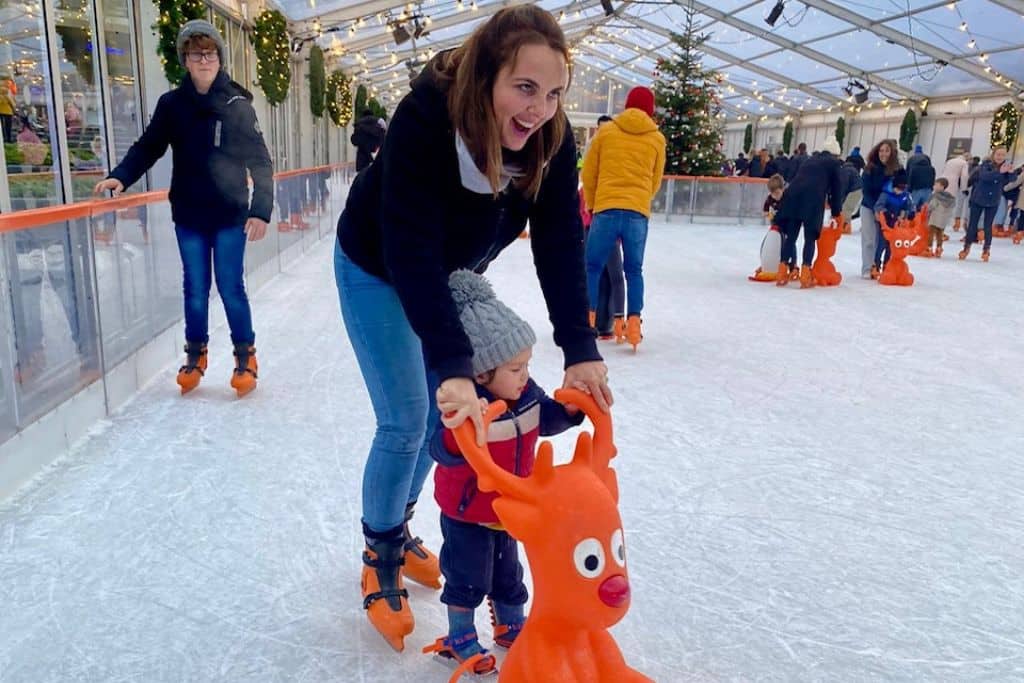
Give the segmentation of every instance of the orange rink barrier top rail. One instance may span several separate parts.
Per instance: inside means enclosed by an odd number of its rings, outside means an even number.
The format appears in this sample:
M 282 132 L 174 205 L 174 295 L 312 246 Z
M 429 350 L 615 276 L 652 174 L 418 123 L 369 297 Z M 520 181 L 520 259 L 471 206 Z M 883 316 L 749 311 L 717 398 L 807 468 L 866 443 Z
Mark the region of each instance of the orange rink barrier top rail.
M 114 211 L 144 205 L 153 204 L 167 199 L 168 190 L 159 190 L 108 199 L 99 199 L 34 209 L 29 209 L 0 215 L 0 233 L 5 233 L 47 226 L 56 223 L 102 215 Z M 343 163 L 297 169 L 275 173 L 273 177 L 275 181 L 317 172 L 340 170 L 354 165 L 354 161 Z

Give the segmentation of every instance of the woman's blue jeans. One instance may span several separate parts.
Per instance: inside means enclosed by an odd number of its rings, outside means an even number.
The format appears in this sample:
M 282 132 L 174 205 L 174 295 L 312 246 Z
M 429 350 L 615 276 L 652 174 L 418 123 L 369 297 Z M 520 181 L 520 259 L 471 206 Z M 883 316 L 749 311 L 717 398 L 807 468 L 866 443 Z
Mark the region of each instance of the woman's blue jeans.
M 176 224 L 175 229 L 183 270 L 185 337 L 186 341 L 206 343 L 209 339 L 208 327 L 209 299 L 212 281 L 215 278 L 234 344 L 254 344 L 254 335 L 251 310 L 244 284 L 244 255 L 247 237 L 243 226 L 233 226 L 209 231 Z
M 586 242 L 586 265 L 588 294 L 591 304 L 591 310 L 596 310 L 598 301 L 600 276 L 617 241 L 621 241 L 623 252 L 623 266 L 626 282 L 627 315 L 640 315 L 643 307 L 644 287 L 642 268 L 648 231 L 648 218 L 639 212 L 621 209 L 608 209 L 594 215 Z
M 432 464 L 429 452 L 429 441 L 440 420 L 435 395 L 438 383 L 434 374 L 427 372 L 420 340 L 408 322 L 396 291 L 392 285 L 366 272 L 348 258 L 336 242 L 334 258 L 335 274 L 343 320 L 372 404 L 377 424 L 363 474 L 363 523 L 373 531 L 386 532 L 404 523 L 406 505 L 417 500 Z

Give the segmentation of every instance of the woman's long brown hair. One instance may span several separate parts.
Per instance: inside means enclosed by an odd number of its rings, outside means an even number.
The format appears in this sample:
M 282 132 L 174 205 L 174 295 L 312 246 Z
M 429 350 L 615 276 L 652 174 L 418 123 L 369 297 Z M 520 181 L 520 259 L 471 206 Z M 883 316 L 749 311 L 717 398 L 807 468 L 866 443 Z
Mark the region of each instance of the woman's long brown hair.
M 448 53 L 436 63 L 435 74 L 448 88 L 448 110 L 452 123 L 464 140 L 475 162 L 488 179 L 494 192 L 498 193 L 502 166 L 501 130 L 494 112 L 492 94 L 499 71 L 507 65 L 514 63 L 520 48 L 526 45 L 544 45 L 562 54 L 568 66 L 572 62 L 564 35 L 556 20 L 550 13 L 531 4 L 503 8 L 476 30 L 464 44 Z M 530 197 L 535 198 L 539 192 L 546 166 L 559 148 L 566 133 L 566 119 L 560 98 L 555 115 L 530 137 L 521 153 L 524 175 L 515 183 Z
M 879 150 L 882 145 L 888 145 L 890 149 L 889 161 L 885 165 L 885 175 L 893 175 L 899 170 L 899 162 L 897 148 L 897 142 L 893 139 L 884 139 L 875 145 L 869 152 L 866 165 L 868 172 L 882 165 L 879 156 Z

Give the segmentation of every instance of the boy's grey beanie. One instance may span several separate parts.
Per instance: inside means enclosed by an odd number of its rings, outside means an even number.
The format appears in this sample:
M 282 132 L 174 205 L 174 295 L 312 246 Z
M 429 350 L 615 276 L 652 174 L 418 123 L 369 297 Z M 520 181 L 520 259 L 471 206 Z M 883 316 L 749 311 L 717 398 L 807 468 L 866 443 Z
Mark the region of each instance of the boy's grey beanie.
M 509 361 L 525 349 L 533 346 L 536 342 L 536 336 L 530 325 L 497 299 L 489 282 L 482 276 L 468 270 L 459 270 L 452 273 L 449 279 L 449 285 L 463 328 L 469 339 L 473 349 L 472 369 L 475 375 L 492 370 Z
M 201 19 L 195 19 L 187 22 L 180 28 L 176 43 L 180 63 L 183 67 L 186 65 L 185 42 L 189 39 L 200 35 L 207 36 L 214 41 L 218 52 L 219 61 L 222 69 L 224 65 L 225 44 L 222 37 L 214 25 L 208 21 Z

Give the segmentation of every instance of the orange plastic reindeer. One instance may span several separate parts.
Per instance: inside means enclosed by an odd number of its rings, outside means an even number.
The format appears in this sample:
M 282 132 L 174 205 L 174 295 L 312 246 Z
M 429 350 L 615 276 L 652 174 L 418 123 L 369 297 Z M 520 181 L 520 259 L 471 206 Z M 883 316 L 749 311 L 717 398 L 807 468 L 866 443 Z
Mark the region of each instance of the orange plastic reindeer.
M 878 214 L 881 221 L 883 235 L 890 245 L 891 257 L 877 281 L 883 285 L 912 286 L 914 282 L 914 277 L 911 273 L 906 262 L 906 257 L 915 253 L 917 246 L 923 239 L 919 233 L 916 224 L 905 220 L 898 221 L 896 227 L 890 228 L 883 214 Z
M 842 274 L 837 271 L 831 260 L 836 252 L 837 243 L 844 233 L 845 219 L 841 213 L 837 218 L 832 219 L 829 225 L 823 226 L 817 244 L 817 255 L 811 270 L 815 284 L 822 286 L 838 286 L 842 280 Z
M 585 431 L 579 435 L 572 463 L 554 467 L 552 444 L 546 441 L 539 444 L 535 467 L 529 478 L 517 477 L 496 465 L 485 446 L 477 446 L 473 425 L 468 420 L 453 432 L 461 452 L 477 473 L 479 490 L 501 493 L 492 505 L 499 519 L 511 535 L 523 543 L 534 578 L 534 601 L 528 618 L 500 668 L 499 681 L 506 683 L 652 683 L 651 679 L 628 666 L 608 629 L 622 619 L 628 609 L 630 594 L 615 472 L 608 464 L 615 454 L 610 415 L 601 411 L 590 396 L 580 391 L 563 389 L 555 392 L 555 400 L 580 407 L 594 424 L 594 437 Z M 484 417 L 486 426 L 506 409 L 502 401 L 491 403 Z

